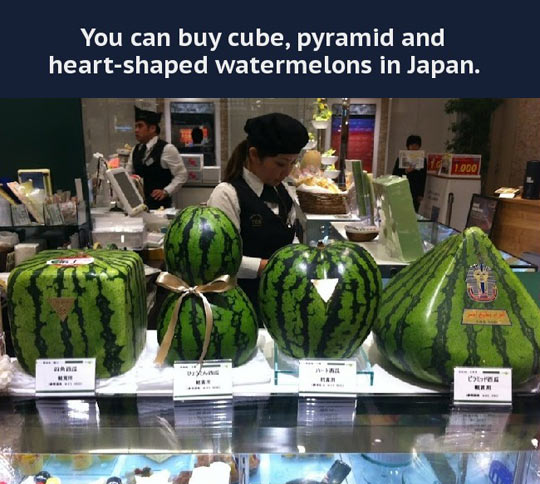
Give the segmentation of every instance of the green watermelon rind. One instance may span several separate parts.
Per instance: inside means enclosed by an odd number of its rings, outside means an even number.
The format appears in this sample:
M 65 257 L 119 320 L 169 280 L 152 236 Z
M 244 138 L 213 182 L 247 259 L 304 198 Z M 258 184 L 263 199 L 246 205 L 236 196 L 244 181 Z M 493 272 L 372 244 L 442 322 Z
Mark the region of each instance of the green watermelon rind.
M 246 295 L 239 286 L 223 293 L 206 293 L 205 295 L 211 306 L 213 318 L 213 329 L 211 335 L 210 344 L 205 359 L 231 359 L 234 366 L 239 366 L 247 362 L 253 355 L 256 348 L 258 333 L 258 327 L 255 310 Z M 198 360 L 202 351 L 206 328 L 206 323 L 202 300 L 194 295 L 187 295 L 182 302 L 172 343 L 166 358 L 167 362 L 172 365 L 176 360 L 185 361 Z M 161 343 L 169 325 L 176 304 L 180 296 L 172 292 L 166 298 L 159 313 L 157 326 L 158 342 Z
M 349 242 L 333 243 L 321 250 L 298 244 L 289 245 L 276 252 L 269 261 L 261 278 L 259 297 L 262 318 L 265 326 L 277 345 L 283 353 L 294 358 L 344 358 L 352 356 L 366 338 L 376 317 L 382 288 L 382 279 L 375 262 L 368 252 L 359 246 Z M 329 302 L 325 302 L 312 284 L 311 279 L 340 279 Z
M 217 277 L 224 275 L 236 276 L 242 259 L 242 242 L 240 234 L 237 228 L 224 212 L 217 208 L 210 207 L 190 206 L 181 211 L 175 218 L 169 227 L 164 240 L 165 261 L 168 272 L 180 277 L 192 286 L 209 283 Z
M 513 383 L 518 386 L 540 372 L 540 312 L 534 301 L 484 233 L 479 228 L 472 228 L 461 234 L 450 237 L 413 264 L 401 271 L 392 279 L 384 290 L 379 317 L 373 328 L 375 339 L 380 350 L 396 367 L 426 382 L 447 385 L 453 382 L 453 370 L 455 366 L 513 367 Z M 490 307 L 484 303 L 472 301 L 466 293 L 466 275 L 469 267 L 477 263 L 483 263 L 492 269 L 496 278 L 498 289 L 496 308 L 505 307 L 512 326 L 461 325 L 463 309 L 485 309 Z M 438 286 L 438 295 L 434 298 L 429 297 Z
M 35 375 L 35 360 L 41 358 L 96 357 L 96 377 L 101 378 L 116 376 L 131 369 L 145 346 L 147 322 L 144 269 L 142 261 L 136 253 L 125 251 L 100 251 L 88 250 L 84 253 L 94 258 L 94 263 L 76 268 L 45 265 L 48 260 L 78 255 L 80 250 L 60 250 L 56 251 L 44 251 L 16 267 L 11 273 L 8 282 L 8 312 L 14 349 L 20 365 L 28 373 Z M 58 297 L 76 297 L 74 305 L 63 324 L 47 300 Z

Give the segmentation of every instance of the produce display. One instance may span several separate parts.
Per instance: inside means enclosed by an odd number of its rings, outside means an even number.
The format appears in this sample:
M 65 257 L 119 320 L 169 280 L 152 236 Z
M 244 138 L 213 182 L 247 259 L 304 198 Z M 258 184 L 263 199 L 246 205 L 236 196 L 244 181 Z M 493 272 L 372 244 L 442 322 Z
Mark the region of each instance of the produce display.
M 235 275 L 238 271 L 242 257 L 242 243 L 240 235 L 237 229 L 224 212 L 216 208 L 197 206 L 190 206 L 181 211 L 172 222 L 165 237 L 165 260 L 168 272 L 183 278 L 190 285 L 202 284 L 207 283 L 222 275 Z
M 253 306 L 244 292 L 241 288 L 237 287 L 222 293 L 208 293 L 206 296 L 211 306 L 213 318 L 213 327 L 206 359 L 232 359 L 234 366 L 240 365 L 246 362 L 254 352 L 256 345 L 258 328 L 256 316 Z M 201 299 L 193 295 L 189 295 L 183 300 L 179 313 L 172 344 L 167 355 L 166 361 L 173 365 L 175 360 L 194 360 L 198 359 L 202 351 L 206 328 L 205 323 L 205 316 Z M 162 306 L 158 319 L 158 340 L 161 344 L 173 313 L 174 307 L 180 295 L 174 293 L 168 295 Z
M 263 321 L 270 334 L 282 352 L 294 358 L 343 358 L 352 356 L 369 333 L 377 315 L 382 289 L 381 275 L 373 258 L 362 247 L 350 242 L 337 242 L 326 246 L 310 247 L 300 244 L 285 246 L 272 256 L 262 275 L 259 292 L 260 307 Z
M 453 367 L 458 366 L 489 367 L 513 367 L 513 384 L 520 384 L 540 372 L 540 309 L 482 230 L 474 227 L 450 237 L 392 278 L 384 291 L 378 319 L 373 328 L 379 349 L 400 369 L 422 380 L 449 385 L 453 379 Z
M 82 253 L 76 250 L 43 251 L 19 265 L 11 272 L 8 283 L 8 311 L 14 348 L 19 363 L 26 372 L 34 375 L 36 358 L 96 357 L 96 377 L 109 377 L 121 374 L 133 367 L 145 344 L 147 323 L 145 278 L 142 260 L 135 253 L 127 251 L 87 250 Z

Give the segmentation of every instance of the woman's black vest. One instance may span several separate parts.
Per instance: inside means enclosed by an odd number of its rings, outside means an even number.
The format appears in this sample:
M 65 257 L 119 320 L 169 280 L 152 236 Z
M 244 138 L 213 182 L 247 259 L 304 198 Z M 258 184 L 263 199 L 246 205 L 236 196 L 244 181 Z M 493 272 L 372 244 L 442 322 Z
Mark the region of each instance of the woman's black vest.
M 243 245 L 243 255 L 265 259 L 269 259 L 274 252 L 284 246 L 292 243 L 295 233 L 295 228 L 287 223 L 288 215 L 292 207 L 293 201 L 285 187 L 281 183 L 276 189 L 266 184 L 260 197 L 257 196 L 242 177 L 238 177 L 230 183 L 236 190 L 240 208 L 240 229 Z M 257 298 L 259 279 L 239 279 L 238 282 L 258 310 Z M 279 204 L 279 215 L 275 214 L 264 201 Z

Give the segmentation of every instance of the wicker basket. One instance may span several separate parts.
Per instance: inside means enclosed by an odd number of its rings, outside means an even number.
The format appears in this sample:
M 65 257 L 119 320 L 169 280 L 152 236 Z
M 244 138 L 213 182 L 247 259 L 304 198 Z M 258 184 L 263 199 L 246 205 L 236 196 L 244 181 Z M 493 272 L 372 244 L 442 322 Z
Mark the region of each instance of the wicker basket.
M 297 194 L 300 206 L 304 213 L 317 214 L 345 214 L 349 212 L 348 196 L 346 192 L 340 194 L 328 193 L 315 193 L 297 190 Z

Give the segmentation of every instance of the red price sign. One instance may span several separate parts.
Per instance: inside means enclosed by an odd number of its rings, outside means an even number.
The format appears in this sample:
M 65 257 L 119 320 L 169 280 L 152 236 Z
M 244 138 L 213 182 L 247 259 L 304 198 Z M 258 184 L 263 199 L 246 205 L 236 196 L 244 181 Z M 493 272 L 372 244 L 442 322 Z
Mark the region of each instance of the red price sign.
M 427 159 L 427 172 L 430 173 L 438 173 L 439 170 L 442 163 L 443 154 L 428 154 Z
M 480 168 L 481 156 L 463 156 L 459 157 L 455 156 L 452 159 L 451 171 L 451 175 L 456 176 L 478 176 L 480 173 Z

